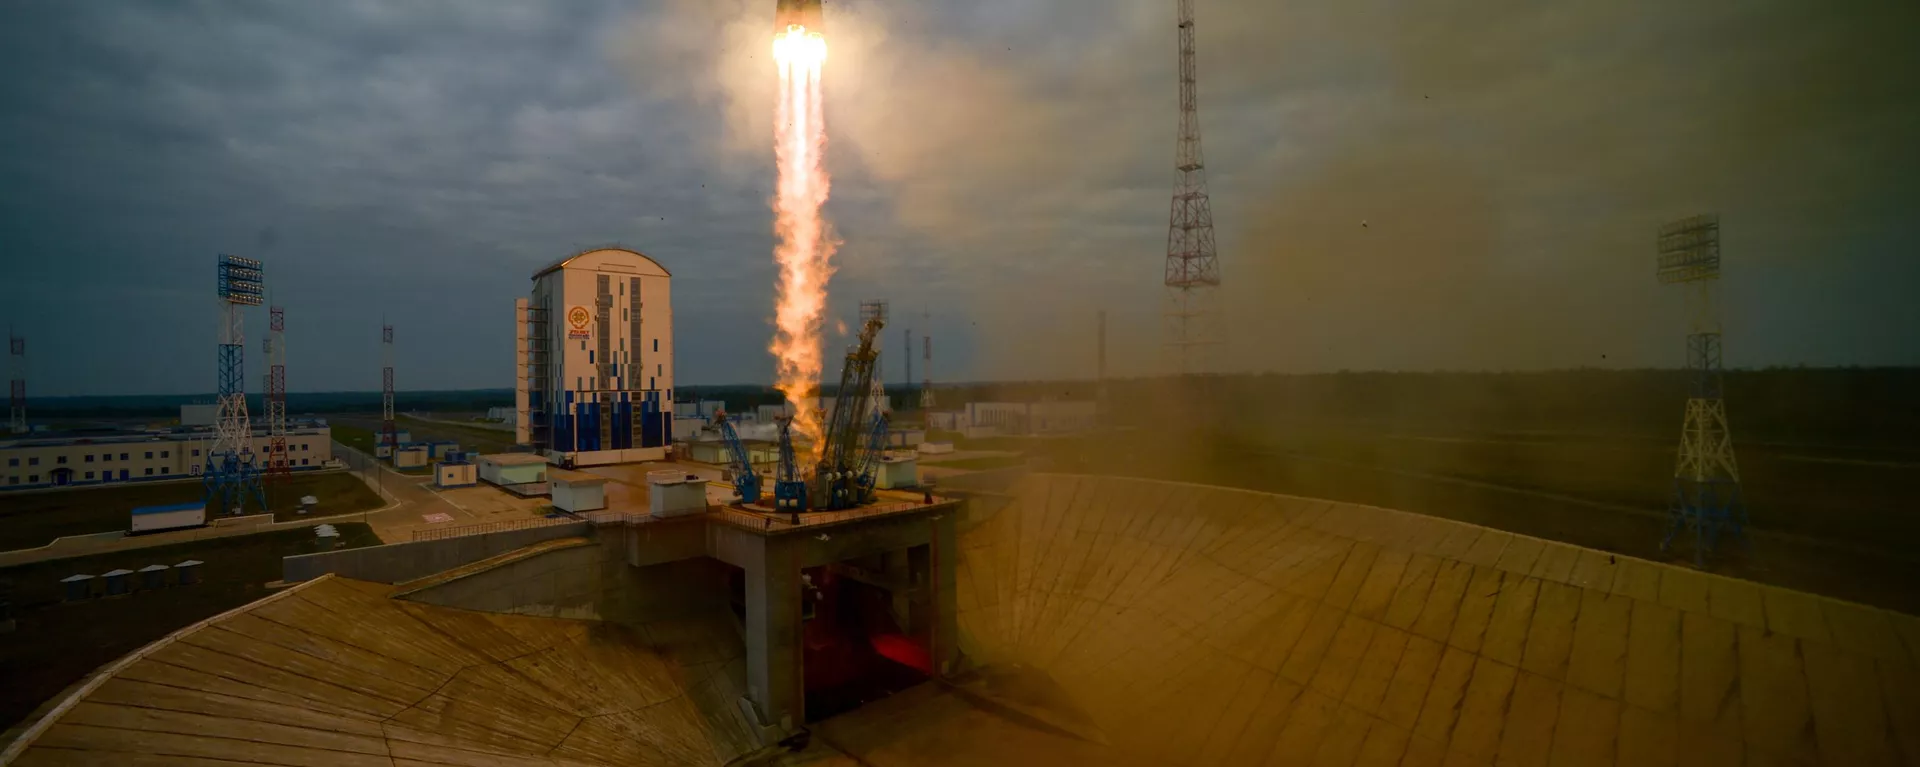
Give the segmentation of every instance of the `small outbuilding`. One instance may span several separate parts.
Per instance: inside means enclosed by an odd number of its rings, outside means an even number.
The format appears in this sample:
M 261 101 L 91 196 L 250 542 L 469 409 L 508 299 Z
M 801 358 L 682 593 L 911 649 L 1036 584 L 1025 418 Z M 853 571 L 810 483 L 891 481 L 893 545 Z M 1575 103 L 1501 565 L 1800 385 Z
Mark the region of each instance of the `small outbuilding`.
M 475 465 L 462 461 L 447 460 L 436 465 L 435 474 L 435 485 L 442 489 L 472 486 L 477 483 L 477 469 Z
M 203 562 L 191 559 L 177 564 L 172 567 L 177 572 L 177 581 L 179 585 L 193 585 L 200 582 L 200 572 Z
M 167 575 L 171 568 L 165 565 L 153 564 L 138 570 L 140 577 L 140 588 L 148 590 L 157 590 L 167 586 Z
M 696 475 L 677 470 L 665 470 L 648 472 L 650 515 L 658 518 L 682 516 L 701 513 L 707 510 L 706 481 Z
M 206 522 L 206 506 L 204 501 L 186 503 L 138 507 L 131 511 L 130 532 L 136 534 L 203 526 Z
M 919 485 L 916 458 L 909 456 L 898 457 L 888 456 L 881 459 L 876 469 L 875 486 L 882 489 L 897 489 L 915 487 Z
M 479 479 L 496 485 L 507 486 L 547 482 L 549 465 L 541 456 L 529 453 L 498 453 L 478 456 L 475 460 Z
M 561 511 L 575 513 L 598 510 L 606 507 L 605 485 L 608 478 L 586 472 L 561 469 L 554 469 L 548 473 L 551 499 L 555 508 Z
M 107 596 L 124 596 L 131 592 L 130 576 L 134 573 L 130 569 L 116 569 L 106 573 L 102 576 L 105 581 Z
M 396 468 L 411 468 L 422 467 L 427 465 L 430 456 L 428 446 L 413 446 L 400 449 L 394 455 L 393 463 Z
M 90 574 L 74 574 L 59 581 L 63 584 L 65 600 L 71 602 L 88 600 L 93 596 L 92 585 L 95 576 Z

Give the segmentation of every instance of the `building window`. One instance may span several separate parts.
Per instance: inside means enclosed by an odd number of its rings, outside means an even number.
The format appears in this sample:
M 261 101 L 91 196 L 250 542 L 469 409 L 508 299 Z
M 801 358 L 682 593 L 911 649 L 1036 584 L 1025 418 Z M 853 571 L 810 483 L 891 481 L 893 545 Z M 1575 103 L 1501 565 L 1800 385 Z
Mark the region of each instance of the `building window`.
M 119 459 L 124 461 L 125 460 L 129 460 L 128 453 L 119 453 Z
M 92 454 L 86 454 L 84 457 L 85 462 L 94 462 L 96 457 Z
M 20 483 L 20 477 L 16 476 L 9 476 L 9 485 L 16 485 Z
M 29 476 L 29 483 L 38 483 L 39 479 L 39 475 L 34 474 Z
M 190 454 L 194 457 L 198 457 L 201 452 L 199 449 L 193 449 Z
M 56 457 L 56 464 L 67 464 L 67 456 L 62 455 Z
M 146 476 L 153 476 L 153 470 L 150 466 L 143 471 Z
M 657 363 L 656 368 L 656 375 L 663 375 L 663 365 Z M 651 386 L 648 388 L 652 388 Z
M 85 471 L 85 479 L 89 480 L 94 479 L 94 471 Z
M 144 459 L 152 459 L 154 456 L 152 451 L 145 451 Z
M 587 343 L 584 339 L 580 343 L 581 350 L 587 350 Z
M 654 377 L 649 377 L 649 381 L 648 390 L 652 390 L 654 387 Z
M 28 461 L 28 465 L 31 466 L 39 465 L 39 459 L 36 455 L 36 457 L 29 457 Z
M 589 363 L 594 365 L 595 361 L 595 352 L 590 350 L 589 351 Z
M 19 464 L 19 460 L 16 456 L 12 458 L 9 458 L 9 467 L 17 467 Z
M 169 473 L 168 469 L 163 466 L 160 470 L 160 474 L 165 475 Z
M 309 465 L 309 463 L 310 459 L 302 459 L 301 464 L 303 466 Z
M 161 453 L 161 458 L 166 458 L 170 457 L 170 451 L 163 450 Z

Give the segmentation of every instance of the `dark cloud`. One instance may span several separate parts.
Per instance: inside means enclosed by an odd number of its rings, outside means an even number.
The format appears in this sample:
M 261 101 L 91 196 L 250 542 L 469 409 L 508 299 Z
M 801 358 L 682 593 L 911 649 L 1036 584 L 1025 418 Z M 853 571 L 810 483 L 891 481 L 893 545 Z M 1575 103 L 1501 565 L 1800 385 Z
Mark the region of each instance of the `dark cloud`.
M 683 381 L 761 380 L 771 299 L 769 11 L 762 1 L 371 2 L 13 3 L 0 30 L 0 243 L 6 255 L 10 319 L 35 339 L 35 392 L 206 391 L 212 382 L 211 256 L 245 247 L 267 258 L 276 301 L 288 306 L 290 379 L 295 389 L 365 389 L 376 384 L 380 315 L 400 327 L 402 388 L 510 385 L 507 307 L 534 268 L 577 246 L 619 239 L 674 268 Z M 1734 364 L 1918 362 L 1914 200 L 1919 162 L 1913 3 L 1865 2 L 1842 10 L 1805 0 L 1535 4 L 1511 0 L 1288 4 L 1201 0 L 1202 109 L 1228 293 L 1229 366 L 1291 369 L 1557 366 L 1672 363 L 1678 296 L 1652 283 L 1648 231 L 1661 219 L 1715 209 L 1727 219 L 1729 356 Z M 1156 364 L 1160 269 L 1174 130 L 1171 2 L 889 3 L 849 0 L 830 9 L 830 211 L 842 241 L 833 307 L 851 317 L 858 299 L 882 296 L 937 336 L 937 376 L 969 378 L 1090 374 L 1093 311 L 1108 308 L 1111 367 L 1137 373 Z

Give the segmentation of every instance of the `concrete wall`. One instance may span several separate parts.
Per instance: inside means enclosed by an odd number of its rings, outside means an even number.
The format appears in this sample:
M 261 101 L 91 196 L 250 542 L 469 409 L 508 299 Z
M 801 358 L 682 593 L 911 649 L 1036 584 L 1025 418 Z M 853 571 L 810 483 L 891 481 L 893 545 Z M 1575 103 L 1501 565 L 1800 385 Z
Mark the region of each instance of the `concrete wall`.
M 634 568 L 627 563 L 618 536 L 608 536 L 595 545 L 551 551 L 417 591 L 403 598 L 429 604 L 482 611 L 604 621 L 634 625 L 725 607 L 728 571 L 725 565 L 705 557 Z
M 592 523 L 580 522 L 431 541 L 419 541 L 287 557 L 283 561 L 283 579 L 289 582 L 305 581 L 330 572 L 344 577 L 384 583 L 399 583 L 416 579 L 546 540 L 592 535 Z

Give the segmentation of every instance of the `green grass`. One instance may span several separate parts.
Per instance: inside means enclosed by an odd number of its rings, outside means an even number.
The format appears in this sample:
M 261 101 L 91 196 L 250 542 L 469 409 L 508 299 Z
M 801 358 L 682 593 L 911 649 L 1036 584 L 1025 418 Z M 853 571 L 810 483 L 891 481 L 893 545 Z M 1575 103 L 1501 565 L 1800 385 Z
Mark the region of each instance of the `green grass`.
M 371 430 L 364 428 L 334 423 L 330 425 L 332 438 L 337 442 L 371 456 L 374 452 L 375 433 Z
M 204 485 L 194 482 L 148 483 L 8 495 L 0 509 L 0 550 L 41 547 L 60 537 L 126 530 L 130 525 L 130 511 L 135 507 L 203 501 Z M 293 474 L 285 486 L 268 485 L 265 489 L 269 507 L 275 509 L 280 520 L 301 518 L 291 512 L 302 496 L 313 495 L 320 501 L 311 517 L 354 512 L 381 506 L 382 500 L 355 475 L 344 472 L 304 472 Z M 249 513 L 259 513 L 257 503 L 249 498 L 245 506 Z
M 924 465 L 936 467 L 980 471 L 1005 468 L 1021 465 L 1026 462 L 1024 458 L 1017 456 L 984 456 L 947 461 L 937 461 L 925 458 L 920 459 Z
M 317 551 L 312 530 L 297 529 L 262 534 L 205 540 L 23 565 L 0 569 L 0 583 L 10 584 L 18 628 L 0 639 L 0 703 L 0 730 L 14 724 L 42 703 L 97 668 L 171 632 L 268 595 L 264 584 L 280 579 L 282 557 Z M 152 564 L 172 565 L 188 559 L 202 560 L 202 583 L 68 604 L 63 602 L 60 579 L 77 572 L 98 575 L 114 569 L 138 570 Z M 336 524 L 341 534 L 340 548 L 353 548 L 381 543 L 365 524 Z M 96 593 L 104 592 L 105 584 L 96 580 Z

